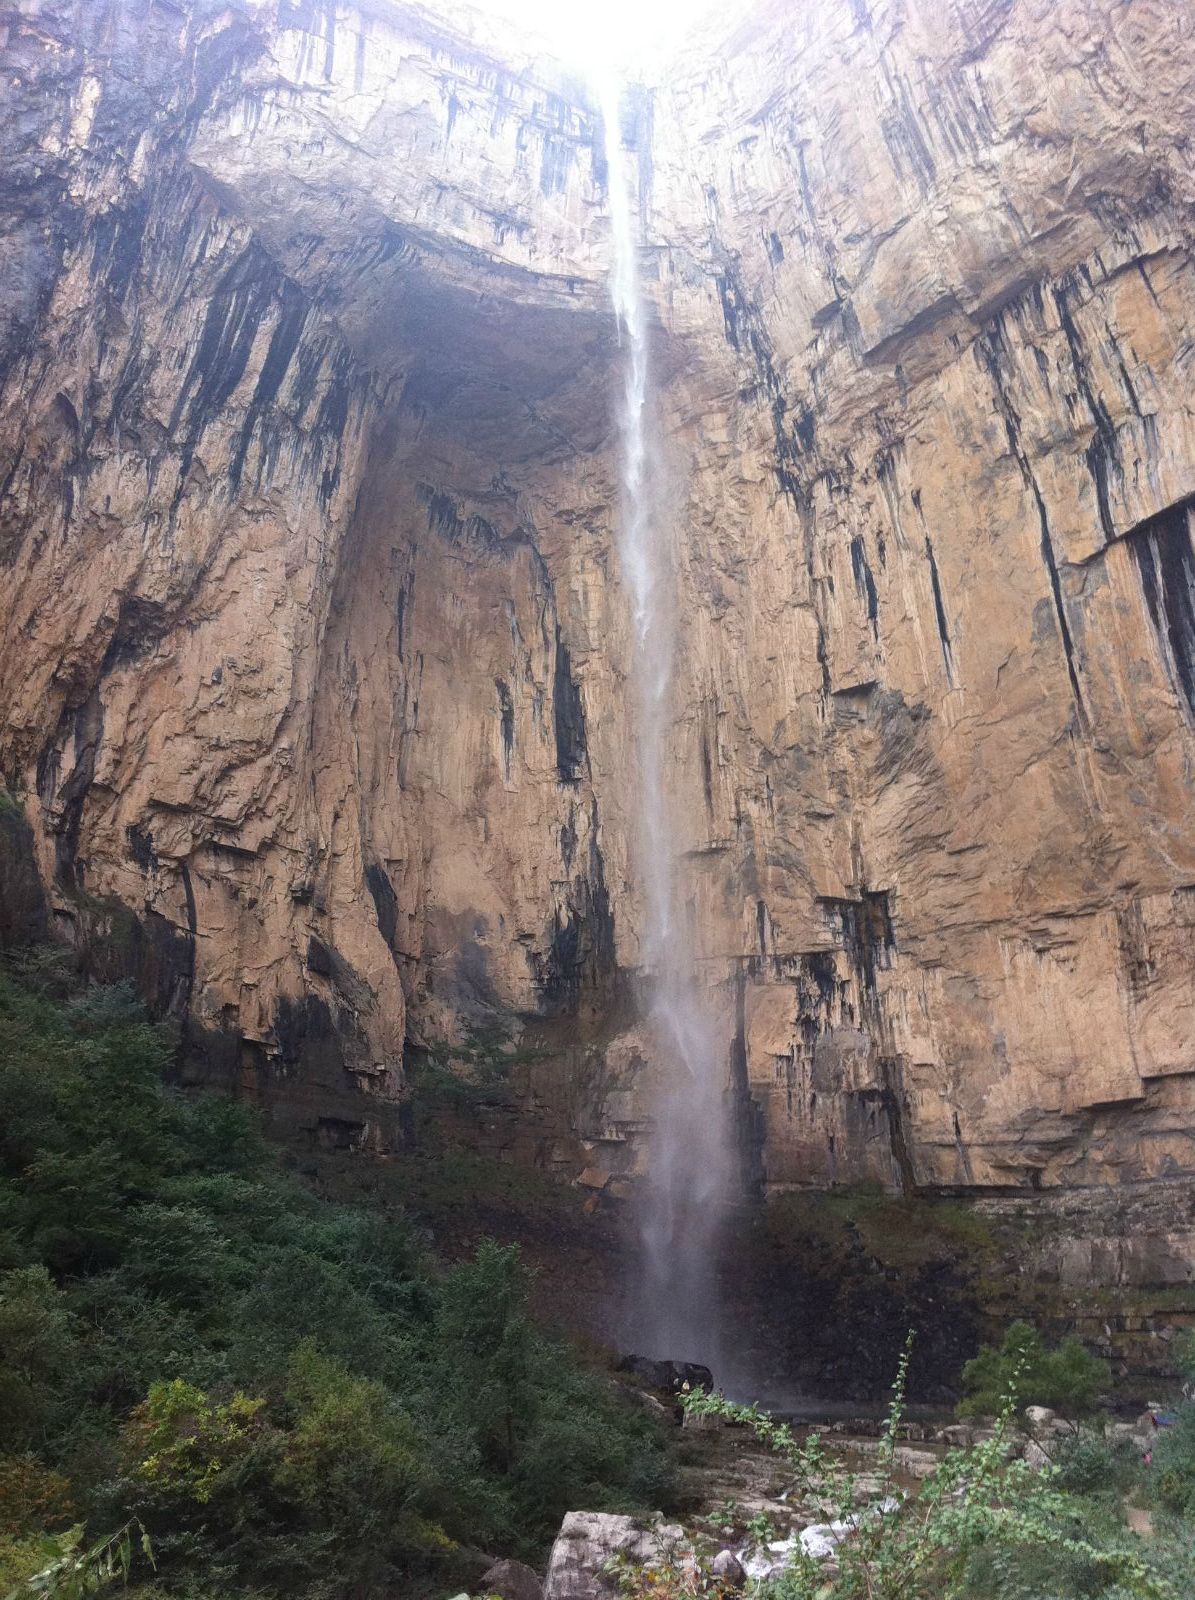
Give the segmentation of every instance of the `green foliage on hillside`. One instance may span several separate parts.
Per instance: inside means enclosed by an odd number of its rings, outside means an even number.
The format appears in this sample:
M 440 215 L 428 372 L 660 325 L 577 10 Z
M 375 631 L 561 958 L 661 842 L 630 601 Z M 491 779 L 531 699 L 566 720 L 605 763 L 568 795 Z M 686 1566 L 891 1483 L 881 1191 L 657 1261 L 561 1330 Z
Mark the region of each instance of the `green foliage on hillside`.
M 627 1510 L 661 1502 L 669 1469 L 656 1427 L 533 1325 L 526 1312 L 527 1278 L 516 1251 L 483 1243 L 472 1260 L 442 1271 L 410 1224 L 316 1198 L 281 1172 L 244 1111 L 218 1098 L 185 1098 L 164 1086 L 173 1048 L 126 987 L 81 988 L 58 952 L 38 951 L 0 970 L 0 1489 L 6 1489 L 0 1535 L 0 1593 L 125 1526 L 146 1532 L 158 1571 L 127 1538 L 134 1580 L 154 1581 L 155 1592 L 327 1596 L 404 1592 L 404 1577 L 449 1561 L 458 1544 L 523 1555 L 540 1552 L 566 1510 L 579 1503 Z

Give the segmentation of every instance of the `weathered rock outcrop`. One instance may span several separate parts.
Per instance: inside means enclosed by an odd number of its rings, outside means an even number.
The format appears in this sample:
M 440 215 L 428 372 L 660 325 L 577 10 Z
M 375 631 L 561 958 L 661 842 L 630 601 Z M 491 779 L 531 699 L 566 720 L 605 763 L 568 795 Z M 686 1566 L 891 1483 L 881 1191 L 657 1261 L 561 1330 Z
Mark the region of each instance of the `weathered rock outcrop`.
M 656 1561 L 674 1563 L 679 1570 L 696 1571 L 691 1544 L 682 1526 L 660 1522 L 649 1523 L 627 1516 L 581 1511 L 567 1513 L 552 1549 L 544 1587 L 544 1600 L 611 1600 L 619 1591 L 619 1562 L 633 1569 Z
M 627 617 L 612 529 L 614 336 L 605 296 L 608 237 L 600 124 L 584 93 L 547 62 L 494 47 L 476 21 L 389 3 L 26 1 L 3 10 L 0 316 L 0 770 L 25 811 L 2 837 L 32 841 L 52 920 L 100 959 L 126 962 L 186 1023 L 189 1061 L 236 1080 L 326 1139 L 393 1138 L 406 1047 L 522 1038 L 513 1152 L 564 1168 L 633 1166 L 650 1073 L 634 1023 L 637 922 Z M 838 0 L 809 8 L 767 4 L 715 51 L 693 44 L 657 90 L 626 97 L 623 138 L 638 154 L 645 258 L 656 310 L 657 421 L 683 617 L 671 761 L 686 912 L 720 1011 L 747 1144 L 771 1186 L 877 1177 L 889 1184 L 1011 1189 L 1128 1182 L 1191 1172 L 1195 1115 L 1195 581 L 1192 368 L 1195 51 L 1186 7 L 1114 0 Z

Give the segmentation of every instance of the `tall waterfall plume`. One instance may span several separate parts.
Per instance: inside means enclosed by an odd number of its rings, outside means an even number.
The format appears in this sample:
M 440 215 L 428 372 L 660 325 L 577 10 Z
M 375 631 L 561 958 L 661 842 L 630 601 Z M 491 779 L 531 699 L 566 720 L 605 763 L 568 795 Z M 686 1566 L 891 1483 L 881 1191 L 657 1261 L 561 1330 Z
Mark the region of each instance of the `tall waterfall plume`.
M 677 617 L 674 525 L 663 504 L 660 457 L 654 441 L 648 316 L 640 281 L 637 164 L 627 159 L 621 128 L 621 84 L 611 79 L 602 96 L 612 241 L 611 294 L 621 340 L 622 390 L 619 418 L 621 463 L 620 560 L 632 613 L 632 671 L 637 728 L 637 790 L 630 809 L 636 825 L 636 867 L 642 887 L 641 946 L 655 1089 L 649 1169 L 639 1200 L 640 1268 L 629 1297 L 626 1334 L 646 1354 L 718 1364 L 717 1239 L 730 1175 L 726 1118 L 726 1065 L 700 984 L 690 929 L 680 907 L 670 745 Z

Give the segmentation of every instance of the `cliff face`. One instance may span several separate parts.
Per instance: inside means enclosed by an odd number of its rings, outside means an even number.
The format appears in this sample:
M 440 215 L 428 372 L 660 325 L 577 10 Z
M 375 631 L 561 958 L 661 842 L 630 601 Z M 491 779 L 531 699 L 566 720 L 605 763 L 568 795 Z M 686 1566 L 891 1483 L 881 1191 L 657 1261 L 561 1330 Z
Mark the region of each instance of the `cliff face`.
M 493 1137 L 529 1160 L 623 1171 L 635 1162 L 650 1076 L 633 1016 L 637 931 L 628 613 L 618 578 L 606 180 L 597 115 L 552 65 L 491 48 L 477 23 L 396 4 L 28 4 L 5 10 L 0 308 L 0 682 L 5 780 L 21 802 L 53 919 L 104 970 L 130 969 L 185 1020 L 188 1061 L 244 1083 L 325 1139 L 392 1138 L 408 1047 L 522 1041 L 518 1110 Z M 1195 613 L 1192 218 L 1195 51 L 1188 8 L 1159 1 L 834 0 L 811 7 L 767 6 L 718 50 L 693 45 L 660 88 L 626 98 L 623 137 L 638 155 L 666 510 L 676 539 L 681 650 L 671 759 L 686 908 L 769 1185 L 877 1177 L 892 1185 L 1049 1188 L 1189 1174 L 1195 1113 Z
M 695 431 L 695 499 L 707 528 L 690 569 L 717 572 L 701 704 L 715 758 L 703 848 L 695 879 L 711 905 L 733 883 L 739 952 L 753 951 L 759 979 L 748 994 L 748 1057 L 754 1090 L 768 1103 L 769 1175 L 780 1180 L 872 1162 L 932 1183 L 1094 1182 L 1190 1170 L 1186 1122 L 1195 1052 L 1192 867 L 1192 452 L 1189 351 L 1192 23 L 1181 7 L 1064 5 L 809 7 L 739 39 L 704 92 L 678 81 L 668 131 L 690 107 L 685 149 L 702 152 L 684 216 L 698 217 L 721 298 L 736 397 Z M 658 191 L 679 193 L 685 151 L 669 146 L 655 157 Z M 836 942 L 832 974 L 815 951 Z

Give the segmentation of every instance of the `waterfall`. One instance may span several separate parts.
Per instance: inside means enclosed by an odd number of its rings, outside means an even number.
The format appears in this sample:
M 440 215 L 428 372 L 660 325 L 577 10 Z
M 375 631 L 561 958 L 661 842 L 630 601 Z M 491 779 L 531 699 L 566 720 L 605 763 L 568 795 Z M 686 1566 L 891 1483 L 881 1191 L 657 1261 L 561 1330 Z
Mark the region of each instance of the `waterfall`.
M 632 618 L 632 675 L 637 726 L 637 789 L 628 810 L 636 826 L 635 866 L 642 886 L 641 959 L 655 1088 L 649 1168 L 638 1206 L 640 1265 L 629 1299 L 626 1336 L 643 1353 L 716 1365 L 719 1356 L 716 1254 L 729 1168 L 725 1100 L 726 1061 L 717 1046 L 686 920 L 680 913 L 669 749 L 677 609 L 672 524 L 662 505 L 660 459 L 653 442 L 649 334 L 640 278 L 637 165 L 626 159 L 621 132 L 620 85 L 611 80 L 602 94 L 612 242 L 610 290 L 620 338 L 622 389 L 619 417 L 621 480 L 619 552 Z

